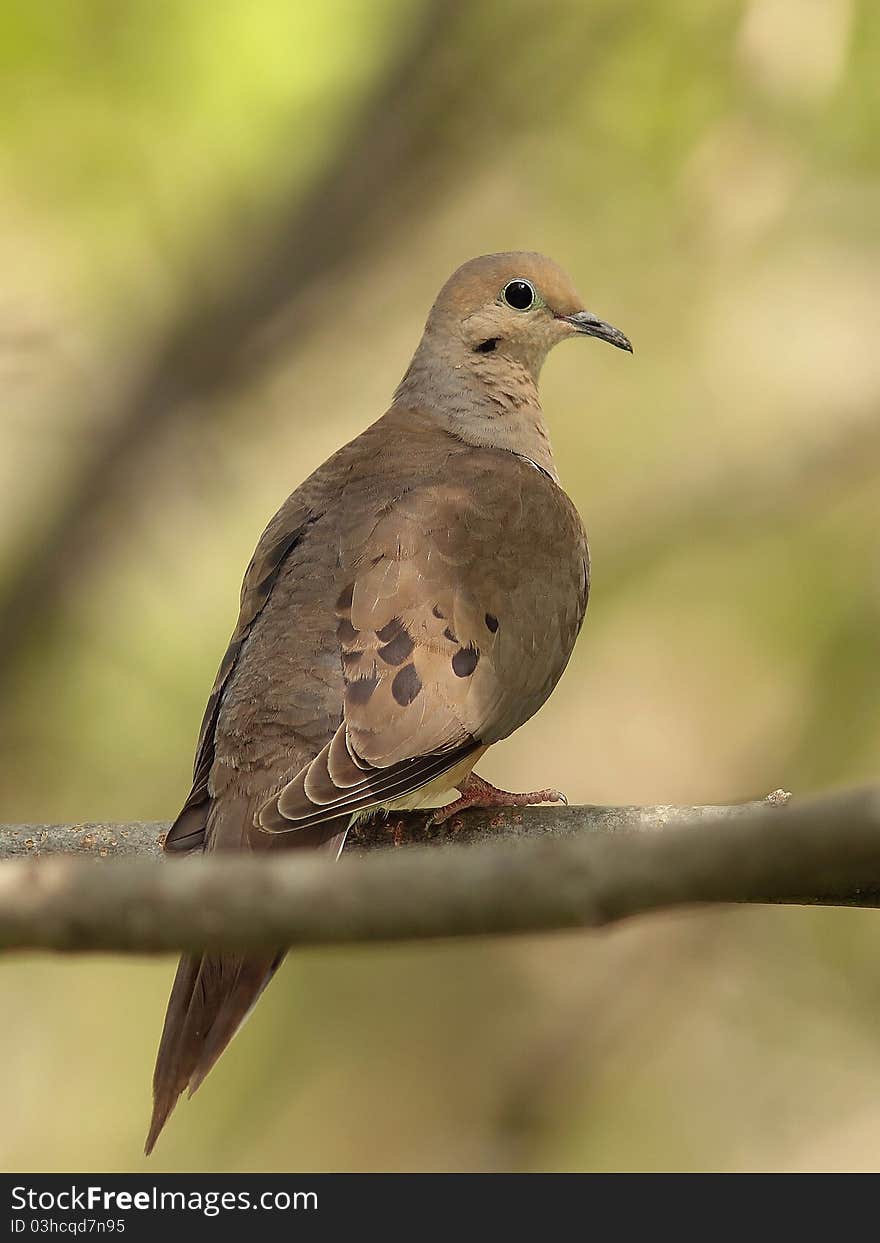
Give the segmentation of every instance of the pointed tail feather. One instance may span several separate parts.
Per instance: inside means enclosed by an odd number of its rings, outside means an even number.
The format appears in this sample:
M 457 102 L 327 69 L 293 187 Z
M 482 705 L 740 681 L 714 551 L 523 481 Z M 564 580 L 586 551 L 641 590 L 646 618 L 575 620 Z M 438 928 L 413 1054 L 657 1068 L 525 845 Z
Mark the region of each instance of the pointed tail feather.
M 188 1089 L 190 1096 L 195 1092 L 238 1029 L 285 956 L 280 952 L 256 958 L 243 958 L 232 955 L 184 956 L 180 962 L 168 1006 L 153 1082 L 154 1107 L 144 1153 L 149 1154 L 181 1094 Z
M 169 1000 L 153 1080 L 153 1113 L 145 1147 L 148 1156 L 182 1093 L 186 1090 L 193 1095 L 236 1033 L 283 960 L 284 951 L 271 952 L 245 957 L 233 954 L 185 955 L 181 958 Z M 296 846 L 327 849 L 334 858 L 342 851 L 349 824 L 344 819 L 341 830 L 338 823 L 318 826 L 297 836 Z

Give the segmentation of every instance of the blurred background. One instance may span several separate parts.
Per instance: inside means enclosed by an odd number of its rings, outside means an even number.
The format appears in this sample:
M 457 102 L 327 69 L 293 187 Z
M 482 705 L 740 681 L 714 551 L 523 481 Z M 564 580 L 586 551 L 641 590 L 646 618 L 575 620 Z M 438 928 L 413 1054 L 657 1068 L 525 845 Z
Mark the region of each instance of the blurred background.
M 558 350 L 545 369 L 543 396 L 562 476 L 590 531 L 595 575 L 587 623 L 569 672 L 542 713 L 480 768 L 510 788 L 562 787 L 573 802 L 728 802 L 783 786 L 798 793 L 877 779 L 880 765 L 880 7 L 872 0 L 371 0 L 226 0 L 207 6 L 176 0 L 6 0 L 0 19 L 0 817 L 5 821 L 172 819 L 186 793 L 201 711 L 235 618 L 240 577 L 268 516 L 317 463 L 386 409 L 438 287 L 461 260 L 510 247 L 543 250 L 571 270 L 588 306 L 632 336 L 635 358 L 583 343 Z M 0 1166 L 7 1170 L 872 1170 L 880 1166 L 880 913 L 830 910 L 722 909 L 642 919 L 608 932 L 405 948 L 309 952 L 291 958 L 196 1100 L 179 1108 L 148 1167 L 141 1156 L 154 1058 L 173 961 L 19 956 L 2 963 Z

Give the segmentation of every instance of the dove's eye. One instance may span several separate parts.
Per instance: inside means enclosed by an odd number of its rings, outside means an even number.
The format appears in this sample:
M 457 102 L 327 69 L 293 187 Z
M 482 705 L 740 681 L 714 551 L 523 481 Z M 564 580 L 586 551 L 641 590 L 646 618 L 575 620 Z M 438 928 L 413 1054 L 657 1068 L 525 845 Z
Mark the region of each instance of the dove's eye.
M 509 306 L 517 310 L 526 311 L 534 304 L 536 296 L 534 287 L 527 281 L 523 279 L 516 279 L 509 282 L 502 291 L 502 297 Z

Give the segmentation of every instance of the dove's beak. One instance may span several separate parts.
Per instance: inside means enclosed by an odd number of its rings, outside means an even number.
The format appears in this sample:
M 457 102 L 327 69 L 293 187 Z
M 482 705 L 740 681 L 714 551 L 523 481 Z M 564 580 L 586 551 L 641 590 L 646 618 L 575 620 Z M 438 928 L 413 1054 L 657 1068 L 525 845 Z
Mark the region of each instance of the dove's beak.
M 560 316 L 565 322 L 573 326 L 578 333 L 599 338 L 619 348 L 632 353 L 633 349 L 631 342 L 621 331 L 587 311 L 581 311 L 571 315 Z

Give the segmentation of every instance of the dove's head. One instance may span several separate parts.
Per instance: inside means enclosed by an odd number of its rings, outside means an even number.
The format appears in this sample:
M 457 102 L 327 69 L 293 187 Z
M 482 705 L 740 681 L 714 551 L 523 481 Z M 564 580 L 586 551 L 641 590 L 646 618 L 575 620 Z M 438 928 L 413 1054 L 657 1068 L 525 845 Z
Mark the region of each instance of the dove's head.
M 439 294 L 428 319 L 425 335 L 445 341 L 455 352 L 484 356 L 492 354 L 527 368 L 536 380 L 548 350 L 561 341 L 574 336 L 592 336 L 632 353 L 632 346 L 624 334 L 586 309 L 568 274 L 550 259 L 534 252 L 510 252 L 482 256 L 466 262 L 451 276 Z
M 548 258 L 534 252 L 508 252 L 477 257 L 458 268 L 442 288 L 429 315 L 422 340 L 394 397 L 399 408 L 419 411 L 469 443 L 510 449 L 526 456 L 553 474 L 552 457 L 536 391 L 539 373 L 550 348 L 569 337 L 596 337 L 631 353 L 632 347 L 625 335 L 587 310 L 566 272 Z

